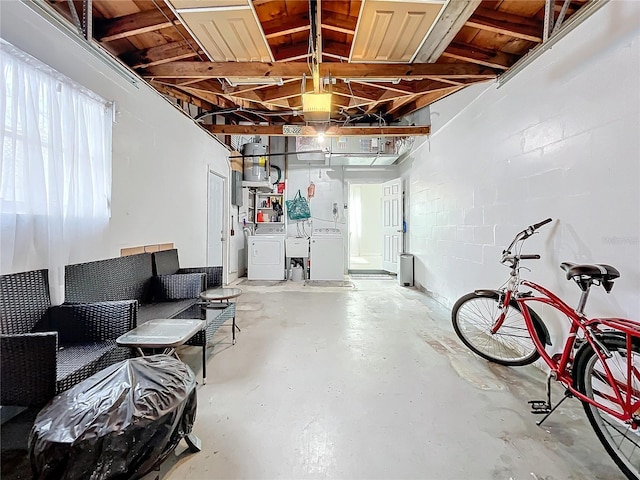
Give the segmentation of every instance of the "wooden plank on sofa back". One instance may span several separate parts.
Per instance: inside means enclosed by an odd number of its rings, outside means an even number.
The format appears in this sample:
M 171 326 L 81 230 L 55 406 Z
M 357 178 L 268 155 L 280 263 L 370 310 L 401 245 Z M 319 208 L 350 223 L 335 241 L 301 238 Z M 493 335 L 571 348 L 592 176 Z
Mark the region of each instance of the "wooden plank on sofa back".
M 152 258 L 150 253 L 141 254 L 65 266 L 65 302 L 92 302 L 134 299 L 143 303 L 150 302 L 152 272 Z
M 47 310 L 51 306 L 48 285 L 48 270 L 43 269 L 0 276 L 0 334 L 21 334 L 31 332 L 38 323 L 46 321 Z

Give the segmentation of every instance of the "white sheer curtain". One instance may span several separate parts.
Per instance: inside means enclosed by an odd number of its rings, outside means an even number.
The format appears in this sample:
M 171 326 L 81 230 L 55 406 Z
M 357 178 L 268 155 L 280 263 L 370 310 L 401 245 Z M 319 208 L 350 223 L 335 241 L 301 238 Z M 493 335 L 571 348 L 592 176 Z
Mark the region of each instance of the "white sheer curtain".
M 61 303 L 64 295 L 64 265 L 68 263 L 72 251 L 75 255 L 100 242 L 110 214 L 111 174 L 111 105 L 52 69 L 0 39 L 0 64 L 2 71 L 0 82 L 0 132 L 3 149 L 0 170 L 0 274 L 48 267 L 52 302 Z

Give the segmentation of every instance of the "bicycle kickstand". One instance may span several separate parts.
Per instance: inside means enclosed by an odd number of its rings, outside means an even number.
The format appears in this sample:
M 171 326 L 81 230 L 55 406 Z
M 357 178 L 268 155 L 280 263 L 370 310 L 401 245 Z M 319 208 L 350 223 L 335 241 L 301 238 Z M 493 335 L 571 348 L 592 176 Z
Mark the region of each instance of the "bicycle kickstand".
M 567 389 L 563 397 L 556 405 L 552 407 L 551 394 L 551 381 L 553 377 L 551 372 L 548 373 L 546 381 L 546 400 L 533 400 L 528 402 L 531 406 L 531 413 L 536 414 L 542 414 L 546 415 L 539 421 L 535 424 L 539 426 L 571 395 Z

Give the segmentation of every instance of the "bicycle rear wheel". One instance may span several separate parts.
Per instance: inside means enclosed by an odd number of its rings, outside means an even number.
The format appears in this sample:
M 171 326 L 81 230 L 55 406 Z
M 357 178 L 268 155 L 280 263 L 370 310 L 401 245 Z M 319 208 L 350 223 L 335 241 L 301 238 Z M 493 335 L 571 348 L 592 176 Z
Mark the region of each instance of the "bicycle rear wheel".
M 575 360 L 576 378 L 576 388 L 586 396 L 618 413 L 622 413 L 623 407 L 615 400 L 617 391 L 621 393 L 623 400 L 626 399 L 626 388 L 628 376 L 627 351 L 624 335 L 608 334 L 600 339 L 611 354 L 612 357 L 603 359 L 616 381 L 611 381 L 606 375 L 603 362 L 589 344 L 585 344 L 578 353 Z M 640 428 L 635 429 L 588 402 L 583 402 L 583 407 L 592 427 L 608 453 L 626 476 L 631 479 L 640 479 Z M 640 379 L 637 374 L 640 367 L 640 339 L 633 339 L 631 357 L 632 363 L 631 402 L 640 401 Z M 640 417 L 640 411 L 635 414 Z
M 526 326 L 525 320 L 516 301 L 511 302 L 502 325 L 496 333 L 492 333 L 491 329 L 501 313 L 499 301 L 499 296 L 497 292 L 474 292 L 461 297 L 454 306 L 452 312 L 452 319 L 454 330 L 463 343 L 479 356 L 496 363 L 509 366 L 518 366 L 530 364 L 539 358 L 539 354 Z

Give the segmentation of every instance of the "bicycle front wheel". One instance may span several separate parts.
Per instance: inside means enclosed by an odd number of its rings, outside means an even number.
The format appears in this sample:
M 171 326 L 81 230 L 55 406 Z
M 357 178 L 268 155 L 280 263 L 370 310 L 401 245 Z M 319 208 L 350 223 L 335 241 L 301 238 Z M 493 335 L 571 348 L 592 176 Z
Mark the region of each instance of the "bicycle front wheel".
M 640 339 L 634 339 L 631 352 L 627 352 L 626 343 L 624 335 L 608 334 L 600 339 L 612 356 L 601 359 L 589 344 L 585 344 L 576 356 L 575 366 L 576 372 L 576 388 L 584 395 L 615 412 L 622 414 L 624 410 L 624 402 L 630 400 L 630 405 L 637 404 L 640 399 L 640 380 L 638 373 L 640 366 Z M 640 479 L 640 428 L 635 428 L 592 404 L 583 401 L 583 407 L 592 427 L 608 453 L 626 476 L 630 479 Z M 640 409 L 632 413 L 635 418 L 640 417 Z M 618 394 L 622 400 L 623 406 L 618 402 Z M 608 376 L 604 364 L 612 375 Z M 631 380 L 629 381 L 629 371 L 631 371 Z M 628 359 L 631 363 L 629 369 Z
M 490 332 L 501 312 L 498 292 L 486 292 L 478 293 L 474 292 L 461 297 L 454 306 L 452 312 L 452 319 L 454 330 L 463 343 L 479 356 L 496 363 L 509 366 L 518 366 L 530 364 L 539 358 L 539 354 L 528 331 L 525 320 L 516 301 L 511 302 L 502 325 L 496 333 Z

